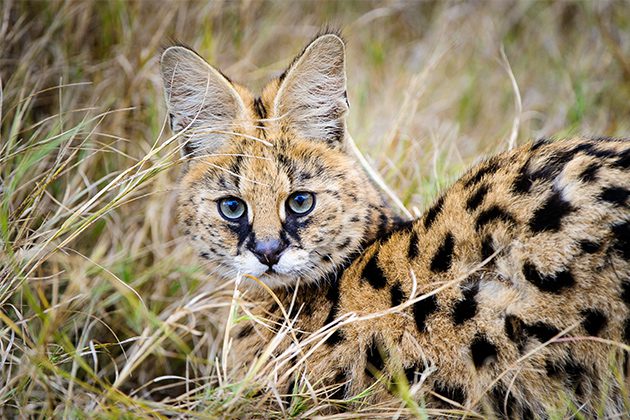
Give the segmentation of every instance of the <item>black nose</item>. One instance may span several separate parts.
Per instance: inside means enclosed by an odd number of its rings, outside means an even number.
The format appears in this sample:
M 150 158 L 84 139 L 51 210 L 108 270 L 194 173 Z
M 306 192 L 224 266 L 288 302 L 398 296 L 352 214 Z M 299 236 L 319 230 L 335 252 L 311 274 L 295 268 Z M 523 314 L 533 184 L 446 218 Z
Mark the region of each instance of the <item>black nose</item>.
M 254 246 L 249 248 L 253 254 L 257 257 L 260 262 L 271 267 L 278 262 L 283 251 L 287 248 L 287 244 L 283 241 L 273 239 L 269 240 L 257 241 Z

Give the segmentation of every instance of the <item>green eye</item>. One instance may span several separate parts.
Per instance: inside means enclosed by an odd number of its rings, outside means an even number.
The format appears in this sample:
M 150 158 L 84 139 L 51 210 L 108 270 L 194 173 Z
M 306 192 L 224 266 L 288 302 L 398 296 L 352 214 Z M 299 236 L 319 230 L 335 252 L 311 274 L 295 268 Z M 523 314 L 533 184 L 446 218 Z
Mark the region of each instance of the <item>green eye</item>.
M 235 220 L 241 218 L 246 212 L 246 207 L 245 203 L 241 200 L 237 198 L 233 197 L 227 197 L 222 199 L 218 203 L 218 210 L 222 217 L 228 220 Z
M 315 197 L 313 193 L 307 192 L 296 192 L 291 195 L 287 200 L 287 205 L 289 210 L 294 214 L 302 216 L 307 214 L 314 208 L 315 202 Z

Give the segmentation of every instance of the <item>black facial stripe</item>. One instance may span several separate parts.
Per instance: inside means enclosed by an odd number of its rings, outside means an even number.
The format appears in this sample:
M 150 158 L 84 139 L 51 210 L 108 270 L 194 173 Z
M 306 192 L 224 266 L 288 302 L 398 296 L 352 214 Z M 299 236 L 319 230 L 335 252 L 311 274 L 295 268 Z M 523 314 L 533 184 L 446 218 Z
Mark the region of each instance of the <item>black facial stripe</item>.
M 312 220 L 310 217 L 299 217 L 293 214 L 287 214 L 286 218 L 282 225 L 284 231 L 292 238 L 301 246 L 301 238 L 299 234 L 299 231 L 306 228 L 311 224 Z
M 296 173 L 294 165 L 292 161 L 288 156 L 283 153 L 278 153 L 277 157 L 277 161 L 281 170 L 285 173 L 289 179 L 291 186 L 295 184 L 296 177 Z
M 236 191 L 238 191 L 240 187 L 240 183 L 241 177 L 233 174 L 238 174 L 243 172 L 243 164 L 244 156 L 240 155 L 233 156 L 233 161 L 228 169 L 232 174 L 225 173 L 232 178 L 232 182 Z
M 524 277 L 542 291 L 558 294 L 564 289 L 572 286 L 575 284 L 575 280 L 571 272 L 567 269 L 548 275 L 544 275 L 540 273 L 534 264 L 530 262 L 526 262 L 523 266 L 523 271 Z
M 236 235 L 238 240 L 237 246 L 239 249 L 246 240 L 255 241 L 255 236 L 251 226 L 245 218 L 242 218 L 236 221 L 227 221 L 226 224 L 229 229 Z

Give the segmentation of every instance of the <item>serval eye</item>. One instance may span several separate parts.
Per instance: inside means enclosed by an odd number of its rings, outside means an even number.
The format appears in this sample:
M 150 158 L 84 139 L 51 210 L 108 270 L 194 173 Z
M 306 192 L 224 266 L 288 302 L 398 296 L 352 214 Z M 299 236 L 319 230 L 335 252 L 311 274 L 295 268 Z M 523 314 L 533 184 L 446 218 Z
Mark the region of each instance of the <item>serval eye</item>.
M 222 217 L 228 220 L 235 220 L 240 218 L 245 215 L 246 211 L 246 207 L 245 203 L 241 200 L 237 198 L 233 197 L 228 197 L 221 199 L 218 203 L 218 210 Z
M 311 212 L 315 205 L 315 197 L 313 193 L 307 192 L 296 192 L 291 195 L 287 200 L 287 204 L 289 211 L 299 216 L 303 216 Z

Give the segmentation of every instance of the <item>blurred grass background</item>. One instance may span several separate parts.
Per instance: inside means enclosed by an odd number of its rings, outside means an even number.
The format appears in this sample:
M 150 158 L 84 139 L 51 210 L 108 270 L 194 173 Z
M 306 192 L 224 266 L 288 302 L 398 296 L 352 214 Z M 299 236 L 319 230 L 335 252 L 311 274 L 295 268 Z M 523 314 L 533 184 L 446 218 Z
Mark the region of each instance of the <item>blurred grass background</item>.
M 222 326 L 213 314 L 230 288 L 215 284 L 196 265 L 173 222 L 178 153 L 168 133 L 162 133 L 165 115 L 157 62 L 162 48 L 178 41 L 188 45 L 234 79 L 256 90 L 282 71 L 296 53 L 325 25 L 342 28 L 348 46 L 349 128 L 357 144 L 409 208 L 423 210 L 438 191 L 478 157 L 504 149 L 516 125 L 518 142 L 542 136 L 595 135 L 628 136 L 630 119 L 630 3 L 618 1 L 360 1 L 236 2 L 16 1 L 0 2 L 0 184 L 0 417 L 88 417 L 239 416 L 260 409 L 263 398 L 234 398 L 234 387 L 217 370 Z M 319 409 L 294 402 L 277 416 L 311 416 Z M 502 46 L 517 83 L 521 110 L 515 101 L 517 94 L 500 53 Z

